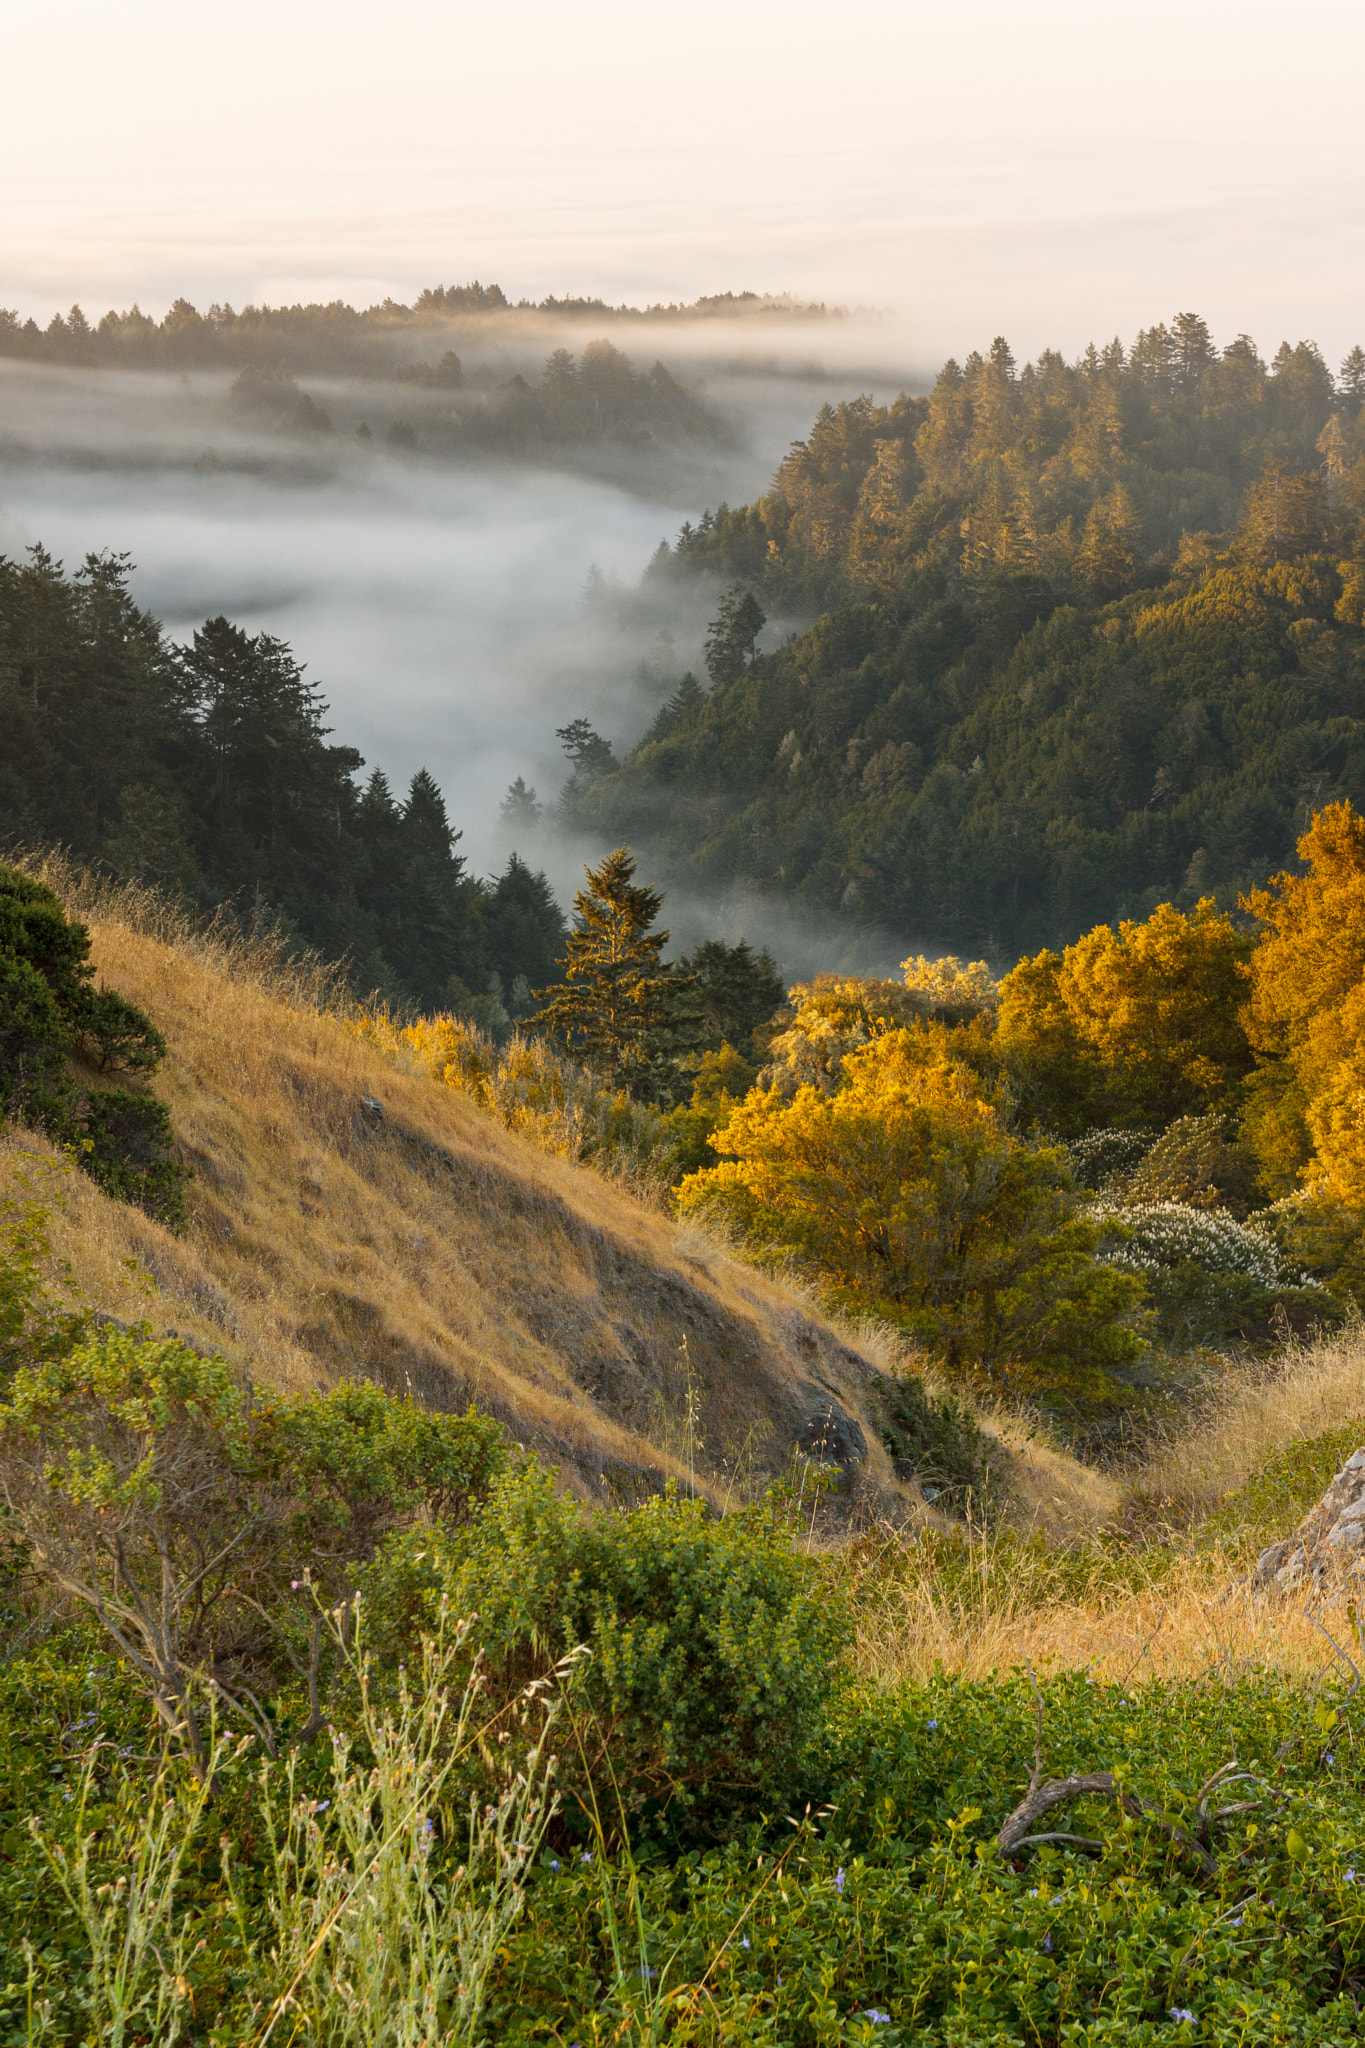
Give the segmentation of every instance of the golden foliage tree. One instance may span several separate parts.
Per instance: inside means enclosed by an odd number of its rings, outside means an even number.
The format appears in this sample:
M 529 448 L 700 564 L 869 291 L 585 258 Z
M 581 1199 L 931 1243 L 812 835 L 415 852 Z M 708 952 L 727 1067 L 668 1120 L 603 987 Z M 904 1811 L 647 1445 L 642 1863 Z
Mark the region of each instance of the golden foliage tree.
M 1024 1108 L 1069 1136 L 1094 1125 L 1162 1125 L 1229 1100 L 1250 1071 L 1254 1059 L 1238 1015 L 1249 989 L 1248 959 L 1254 942 L 1204 897 L 1189 914 L 1161 904 L 1146 921 L 1097 926 L 1059 955 L 1046 951 L 1022 963 L 1002 981 L 996 1051 L 1019 1090 Z
M 1346 801 L 1320 810 L 1298 842 L 1297 851 L 1306 873 L 1276 875 L 1266 889 L 1249 892 L 1242 903 L 1262 924 L 1262 936 L 1251 960 L 1251 988 L 1244 1015 L 1247 1032 L 1262 1062 L 1247 1111 L 1246 1128 L 1269 1185 L 1285 1191 L 1304 1178 L 1350 1204 L 1365 1206 L 1365 822 Z
M 947 1057 L 926 1058 L 924 1042 L 914 1031 L 889 1030 L 845 1057 L 833 1092 L 803 1085 L 789 1101 L 776 1088 L 752 1092 L 711 1140 L 723 1163 L 684 1179 L 678 1197 L 682 1214 L 718 1215 L 758 1253 L 795 1262 L 849 1303 L 892 1315 L 934 1350 L 959 1381 L 1000 1392 L 1031 1391 L 1065 1409 L 1091 1409 L 1119 1396 L 1121 1374 L 1142 1355 L 1142 1342 L 1124 1320 L 1141 1288 L 1134 1279 L 1094 1260 L 1099 1229 L 1079 1215 L 1062 1154 L 1028 1146 L 1010 1136 L 973 1074 Z

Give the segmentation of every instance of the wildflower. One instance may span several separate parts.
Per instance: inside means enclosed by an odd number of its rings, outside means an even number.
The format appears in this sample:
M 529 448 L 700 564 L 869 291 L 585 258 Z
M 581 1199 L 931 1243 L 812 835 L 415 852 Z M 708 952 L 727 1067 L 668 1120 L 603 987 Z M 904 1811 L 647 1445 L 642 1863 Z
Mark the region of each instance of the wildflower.
M 560 1864 L 558 1859 L 552 1857 L 549 1860 L 549 1866 L 553 1873 L 557 1874 L 560 1868 Z
M 880 2024 L 889 2023 L 891 2017 L 889 2013 L 875 2008 L 866 2008 L 863 2016 L 874 2024 Z
M 927 1727 L 929 1731 L 936 1731 L 939 1726 L 937 1717 L 929 1719 L 927 1723 Z
M 315 1803 L 314 1810 L 320 1812 L 327 1810 L 331 1804 L 330 1800 L 323 1800 Z
M 836 1891 L 841 1894 L 844 1887 L 845 1879 L 845 1871 L 841 1866 L 837 1871 L 834 1883 Z
M 1053 1950 L 1053 1944 L 1050 1932 L 1045 1935 L 1043 1945 L 1045 1951 L 1050 1954 Z
M 591 1852 L 583 1852 L 580 1857 L 580 1864 L 585 1865 L 590 1864 L 593 1860 Z
M 741 1945 L 746 1950 L 750 1948 L 750 1941 L 748 1937 L 741 1937 Z
M 1357 1883 L 1357 1875 L 1354 1868 L 1348 1868 L 1344 1874 L 1344 1882 L 1352 1884 Z
M 1232 1927 L 1240 1927 L 1243 1923 L 1243 1914 L 1238 1914 L 1227 1923 Z
M 1195 2015 L 1191 2009 L 1173 2007 L 1169 2009 L 1169 2016 L 1178 2023 L 1193 2025 L 1196 2023 Z
M 1028 1893 L 1028 1897 L 1035 1898 L 1039 1896 L 1039 1888 L 1031 1888 Z
M 647 1981 L 659 1975 L 657 1967 L 642 1966 L 639 1973 L 642 1979 Z

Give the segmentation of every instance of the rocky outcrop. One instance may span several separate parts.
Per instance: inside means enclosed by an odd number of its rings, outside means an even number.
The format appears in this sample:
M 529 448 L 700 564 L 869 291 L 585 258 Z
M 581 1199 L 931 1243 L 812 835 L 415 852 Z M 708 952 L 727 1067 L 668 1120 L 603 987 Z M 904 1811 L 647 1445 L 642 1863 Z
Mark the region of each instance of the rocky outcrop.
M 1334 1477 L 1322 1499 L 1302 1520 L 1291 1536 L 1269 1547 L 1260 1555 L 1253 1573 L 1253 1583 L 1276 1583 L 1285 1590 L 1323 1578 L 1329 1571 L 1346 1569 L 1365 1575 L 1365 1449 L 1357 1450 Z

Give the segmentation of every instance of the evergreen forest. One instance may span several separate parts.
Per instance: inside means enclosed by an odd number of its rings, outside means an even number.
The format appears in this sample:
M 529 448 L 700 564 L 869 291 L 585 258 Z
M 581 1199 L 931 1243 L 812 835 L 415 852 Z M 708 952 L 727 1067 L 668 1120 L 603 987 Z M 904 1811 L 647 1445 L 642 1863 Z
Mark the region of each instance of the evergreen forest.
M 0 836 L 16 844 L 65 847 L 69 855 L 162 890 L 241 926 L 344 963 L 351 985 L 402 1007 L 457 1009 L 498 1030 L 532 1009 L 531 992 L 554 980 L 566 933 L 562 914 L 547 882 L 514 853 L 500 875 L 484 881 L 469 873 L 437 783 L 421 768 L 398 794 L 379 769 L 361 781 L 362 756 L 332 739 L 324 700 L 286 644 L 265 632 L 251 636 L 221 616 L 207 621 L 182 648 L 132 598 L 126 557 L 92 554 L 72 575 L 39 547 L 22 560 L 0 560 Z
M 650 564 L 650 586 L 704 577 L 728 590 L 706 651 L 709 689 L 690 678 L 625 761 L 574 776 L 572 810 L 609 840 L 629 839 L 670 882 L 742 882 L 926 946 L 981 951 L 1006 967 L 1031 947 L 1066 944 L 1099 920 L 1210 896 L 1225 909 L 1287 861 L 1313 811 L 1332 800 L 1365 801 L 1365 351 L 1353 348 L 1335 375 L 1313 343 L 1283 344 L 1268 363 L 1246 335 L 1219 350 L 1196 314 L 1067 360 L 1053 350 L 1019 368 L 1005 340 L 941 369 L 930 394 L 826 406 L 757 503 L 707 514 Z M 778 648 L 757 638 L 770 619 L 798 624 Z

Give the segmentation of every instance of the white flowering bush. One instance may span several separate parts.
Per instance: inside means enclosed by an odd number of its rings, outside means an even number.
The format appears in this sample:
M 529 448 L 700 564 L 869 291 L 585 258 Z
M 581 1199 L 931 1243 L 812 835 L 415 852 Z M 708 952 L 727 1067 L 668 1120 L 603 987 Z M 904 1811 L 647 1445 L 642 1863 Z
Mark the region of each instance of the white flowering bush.
M 1098 1221 L 1116 1226 L 1100 1255 L 1112 1263 L 1144 1275 L 1190 1263 L 1210 1273 L 1240 1275 L 1267 1289 L 1312 1284 L 1302 1275 L 1283 1271 L 1277 1245 L 1266 1232 L 1221 1213 L 1168 1201 L 1120 1208 L 1108 1203 L 1097 1204 L 1091 1212 Z
M 1079 1186 L 1098 1190 L 1114 1178 L 1134 1172 L 1152 1147 L 1154 1140 L 1152 1131 L 1110 1127 L 1094 1128 L 1064 1145 Z

